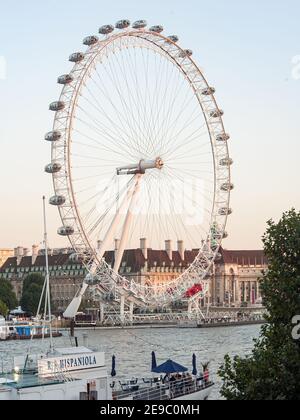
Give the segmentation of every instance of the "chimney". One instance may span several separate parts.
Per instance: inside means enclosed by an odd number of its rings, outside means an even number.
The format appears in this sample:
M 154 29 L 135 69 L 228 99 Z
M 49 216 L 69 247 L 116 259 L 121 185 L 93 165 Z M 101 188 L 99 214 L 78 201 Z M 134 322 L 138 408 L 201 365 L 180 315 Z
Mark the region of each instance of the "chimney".
M 27 257 L 29 254 L 29 249 L 27 248 L 25 248 L 23 252 L 24 257 Z
M 185 253 L 184 242 L 182 240 L 178 240 L 177 244 L 178 248 L 178 251 L 183 262 L 185 259 Z
M 15 256 L 17 259 L 17 265 L 20 265 L 22 259 L 24 255 L 24 248 L 19 246 L 15 250 Z
M 34 265 L 38 256 L 39 252 L 39 246 L 37 245 L 33 245 L 32 248 L 32 265 Z
M 117 253 L 120 247 L 120 242 L 122 242 L 118 239 L 115 239 L 115 244 L 114 255 L 116 260 L 117 254 Z
M 148 260 L 148 252 L 147 239 L 145 238 L 141 238 L 140 241 L 140 248 L 142 251 L 143 255 L 146 260 Z
M 118 251 L 120 246 L 120 240 L 119 239 L 115 239 L 115 251 Z
M 166 240 L 165 243 L 165 249 L 167 253 L 170 260 L 172 261 L 173 257 L 172 246 L 172 241 L 170 240 Z

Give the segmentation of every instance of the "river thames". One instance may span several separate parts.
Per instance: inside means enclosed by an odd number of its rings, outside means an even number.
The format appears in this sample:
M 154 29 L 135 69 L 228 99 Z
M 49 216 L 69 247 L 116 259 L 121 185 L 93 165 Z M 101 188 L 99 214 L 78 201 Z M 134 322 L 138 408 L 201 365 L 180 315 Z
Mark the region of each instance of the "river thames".
M 151 363 L 151 352 L 155 350 L 158 364 L 170 358 L 192 370 L 192 354 L 196 353 L 198 362 L 198 369 L 201 370 L 201 362 L 211 361 L 210 370 L 216 384 L 210 399 L 221 399 L 220 392 L 221 382 L 217 375 L 218 369 L 224 359 L 225 354 L 243 356 L 249 354 L 253 346 L 253 340 L 259 336 L 260 326 L 255 325 L 250 326 L 204 329 L 155 328 L 149 329 L 132 329 L 128 330 L 122 329 L 87 331 L 75 330 L 79 341 L 79 346 L 84 344 L 84 334 L 88 334 L 88 344 L 91 348 L 106 352 L 108 370 L 111 370 L 111 356 L 115 355 L 117 359 L 117 376 L 115 380 L 130 379 L 134 377 L 151 377 L 150 367 Z M 28 351 L 30 342 L 10 341 L 8 342 L 0 342 L 0 370 L 10 368 L 13 356 L 23 354 Z M 41 341 L 36 340 L 31 343 L 30 353 L 41 352 L 49 347 L 49 340 Z M 55 340 L 55 346 L 60 347 L 70 347 L 70 339 L 67 335 Z

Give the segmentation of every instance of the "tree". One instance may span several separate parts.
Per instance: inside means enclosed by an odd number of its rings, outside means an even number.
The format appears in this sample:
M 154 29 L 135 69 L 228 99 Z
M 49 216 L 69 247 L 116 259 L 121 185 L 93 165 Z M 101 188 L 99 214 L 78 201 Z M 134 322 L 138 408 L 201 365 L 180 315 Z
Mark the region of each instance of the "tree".
M 5 318 L 8 314 L 9 310 L 6 304 L 1 300 L 0 301 L 0 315 L 4 316 Z
M 40 274 L 36 273 L 37 274 L 31 274 L 27 276 L 24 280 L 23 285 L 23 291 L 21 301 L 20 303 L 24 311 L 31 313 L 35 315 L 37 311 L 45 280 L 44 276 Z M 43 304 L 41 308 L 43 310 Z
M 11 284 L 9 280 L 4 279 L 0 279 L 0 301 L 5 304 L 8 309 L 11 310 L 15 308 L 17 306 L 18 302 L 15 293 Z
M 267 324 L 262 327 L 260 339 L 255 340 L 255 345 L 251 355 L 245 358 L 236 357 L 232 360 L 227 354 L 224 364 L 220 369 L 219 374 L 223 380 L 223 386 L 221 392 L 222 396 L 229 400 L 300 400 L 300 342 L 293 339 L 292 332 L 294 326 L 291 321 L 296 315 L 300 315 L 300 213 L 293 209 L 283 215 L 282 219 L 277 224 L 269 220 L 267 231 L 263 238 L 265 253 L 268 259 L 268 271 L 264 273 L 261 285 L 263 301 L 268 313 L 266 317 Z

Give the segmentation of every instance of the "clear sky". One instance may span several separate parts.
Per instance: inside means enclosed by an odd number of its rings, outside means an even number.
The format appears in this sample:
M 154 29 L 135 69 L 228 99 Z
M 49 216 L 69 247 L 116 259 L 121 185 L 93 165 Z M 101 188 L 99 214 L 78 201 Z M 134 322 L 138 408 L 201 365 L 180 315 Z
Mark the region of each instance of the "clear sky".
M 224 110 L 227 131 L 231 133 L 230 150 L 234 160 L 233 179 L 236 187 L 232 199 L 233 214 L 228 225 L 229 239 L 223 244 L 228 248 L 261 248 L 261 238 L 268 219 L 279 217 L 282 212 L 292 207 L 300 208 L 300 178 L 299 174 L 300 144 L 300 68 L 297 64 L 300 54 L 299 0 L 253 0 L 248 2 L 237 0 L 216 0 L 212 2 L 200 0 L 152 0 L 147 2 L 134 0 L 108 2 L 99 0 L 48 0 L 44 2 L 36 0 L 2 2 L 0 17 L 0 192 L 0 247 L 30 246 L 42 240 L 42 226 L 41 195 L 52 195 L 50 178 L 42 170 L 50 160 L 50 148 L 43 140 L 45 132 L 50 130 L 53 116 L 48 110 L 49 103 L 58 98 L 59 89 L 56 83 L 57 76 L 71 69 L 67 59 L 69 54 L 80 49 L 83 37 L 95 33 L 102 24 L 113 23 L 122 18 L 145 19 L 152 24 L 163 24 L 167 32 L 179 34 L 182 45 L 193 50 L 195 60 L 199 63 L 211 84 L 217 88 L 217 100 Z M 56 208 L 49 208 L 49 234 L 51 246 L 67 243 L 57 237 L 56 230 L 60 223 Z

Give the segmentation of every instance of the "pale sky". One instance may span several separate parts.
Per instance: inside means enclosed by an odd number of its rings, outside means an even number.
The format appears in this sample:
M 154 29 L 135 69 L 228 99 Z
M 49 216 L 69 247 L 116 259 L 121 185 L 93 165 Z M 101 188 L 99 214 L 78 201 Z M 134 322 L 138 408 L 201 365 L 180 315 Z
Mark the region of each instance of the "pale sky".
M 242 249 L 262 248 L 261 238 L 269 218 L 277 219 L 282 212 L 293 207 L 300 209 L 300 183 L 299 170 L 300 140 L 300 65 L 300 30 L 299 26 L 300 4 L 298 0 L 274 1 L 268 0 L 245 2 L 238 0 L 216 0 L 212 2 L 200 0 L 181 1 L 171 0 L 143 2 L 134 0 L 108 2 L 99 0 L 49 0 L 45 2 L 34 0 L 2 2 L 0 20 L 0 139 L 1 143 L 0 166 L 1 191 L 0 216 L 0 247 L 30 246 L 42 240 L 42 195 L 53 195 L 51 179 L 42 169 L 50 160 L 50 148 L 43 139 L 45 133 L 51 129 L 53 115 L 48 110 L 49 103 L 58 98 L 59 90 L 56 78 L 71 69 L 68 59 L 70 53 L 81 50 L 83 36 L 97 33 L 99 26 L 125 18 L 132 20 L 145 19 L 151 24 L 163 24 L 169 34 L 179 34 L 182 45 L 193 50 L 195 59 L 203 70 L 211 85 L 216 86 L 218 103 L 225 112 L 224 120 L 227 131 L 231 134 L 230 151 L 235 163 L 233 169 L 234 190 L 231 205 L 234 211 L 227 228 L 230 237 L 224 243 L 225 248 Z M 50 246 L 68 245 L 67 241 L 59 238 L 55 233 L 61 223 L 56 209 L 48 207 Z

